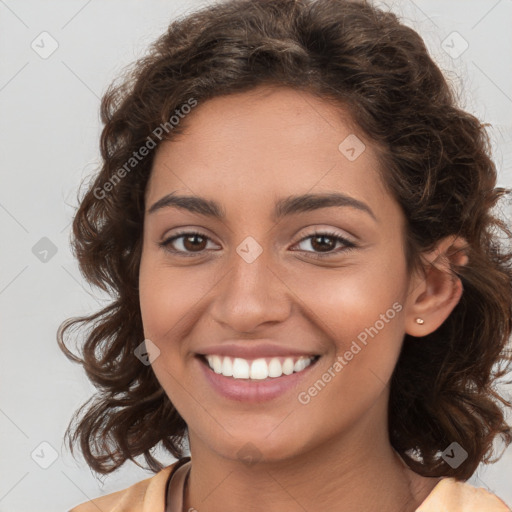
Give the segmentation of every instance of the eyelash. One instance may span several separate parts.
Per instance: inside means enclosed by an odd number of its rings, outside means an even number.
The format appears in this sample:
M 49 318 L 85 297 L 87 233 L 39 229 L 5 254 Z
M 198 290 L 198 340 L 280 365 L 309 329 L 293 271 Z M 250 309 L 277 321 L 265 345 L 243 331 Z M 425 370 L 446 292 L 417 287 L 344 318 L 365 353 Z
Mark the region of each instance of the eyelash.
M 342 252 L 346 252 L 357 248 L 357 245 L 336 233 L 329 231 L 318 231 L 301 239 L 296 243 L 298 244 L 308 239 L 320 236 L 331 238 L 336 242 L 342 242 L 345 246 L 345 248 L 341 250 L 333 251 L 326 253 L 315 253 L 312 251 L 298 251 L 301 252 L 305 252 L 309 254 L 314 254 L 313 258 L 322 259 Z M 180 256 L 189 257 L 193 257 L 200 254 L 205 250 L 194 253 L 179 251 L 174 249 L 170 249 L 169 246 L 176 240 L 188 236 L 198 236 L 207 240 L 211 239 L 202 233 L 195 231 L 182 231 L 163 241 L 157 244 L 166 251 Z

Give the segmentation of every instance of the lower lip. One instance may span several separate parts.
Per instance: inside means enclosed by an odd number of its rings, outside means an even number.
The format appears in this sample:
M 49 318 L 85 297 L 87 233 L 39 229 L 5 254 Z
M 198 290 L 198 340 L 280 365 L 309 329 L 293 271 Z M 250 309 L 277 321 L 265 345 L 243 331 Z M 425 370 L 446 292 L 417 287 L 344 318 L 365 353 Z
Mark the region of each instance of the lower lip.
M 285 393 L 295 387 L 308 375 L 310 371 L 316 364 L 318 359 L 300 372 L 290 374 L 275 378 L 270 378 L 259 380 L 235 379 L 231 377 L 227 377 L 216 373 L 202 360 L 198 357 L 198 362 L 205 376 L 214 389 L 220 394 L 225 397 L 232 400 L 254 403 L 262 402 L 274 399 Z

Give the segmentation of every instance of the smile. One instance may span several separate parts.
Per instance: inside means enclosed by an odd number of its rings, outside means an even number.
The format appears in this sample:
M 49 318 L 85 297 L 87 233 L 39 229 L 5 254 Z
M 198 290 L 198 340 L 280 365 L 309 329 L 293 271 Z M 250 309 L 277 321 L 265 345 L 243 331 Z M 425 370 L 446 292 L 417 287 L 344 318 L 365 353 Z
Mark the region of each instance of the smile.
M 320 356 L 300 356 L 261 358 L 250 360 L 242 358 L 233 358 L 228 356 L 214 355 L 206 355 L 205 358 L 209 366 L 215 373 L 235 379 L 262 380 L 269 378 L 278 378 L 284 375 L 290 375 L 293 373 L 299 373 L 312 364 Z

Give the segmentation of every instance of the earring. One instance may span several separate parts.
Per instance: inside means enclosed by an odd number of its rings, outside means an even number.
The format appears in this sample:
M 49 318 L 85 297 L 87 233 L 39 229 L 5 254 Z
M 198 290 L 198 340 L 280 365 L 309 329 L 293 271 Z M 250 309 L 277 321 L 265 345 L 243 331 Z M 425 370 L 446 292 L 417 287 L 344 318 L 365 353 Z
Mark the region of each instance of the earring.
M 424 320 L 421 318 L 418 317 L 415 319 L 416 323 L 420 324 L 424 324 Z

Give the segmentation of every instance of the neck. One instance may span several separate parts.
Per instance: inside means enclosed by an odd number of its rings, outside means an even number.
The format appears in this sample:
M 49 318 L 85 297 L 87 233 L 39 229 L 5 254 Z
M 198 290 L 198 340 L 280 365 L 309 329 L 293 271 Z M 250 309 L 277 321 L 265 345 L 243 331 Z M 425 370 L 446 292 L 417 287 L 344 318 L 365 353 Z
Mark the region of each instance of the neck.
M 247 464 L 240 460 L 226 458 L 211 450 L 192 434 L 189 434 L 192 464 L 183 509 L 214 512 L 239 509 L 249 512 L 292 512 L 308 510 L 321 510 L 325 512 L 374 512 L 414 512 L 440 479 L 422 477 L 410 470 L 391 447 L 385 428 L 381 434 L 371 423 L 334 438 L 328 439 L 321 445 L 286 460 L 272 461 L 261 460 L 253 464 Z

